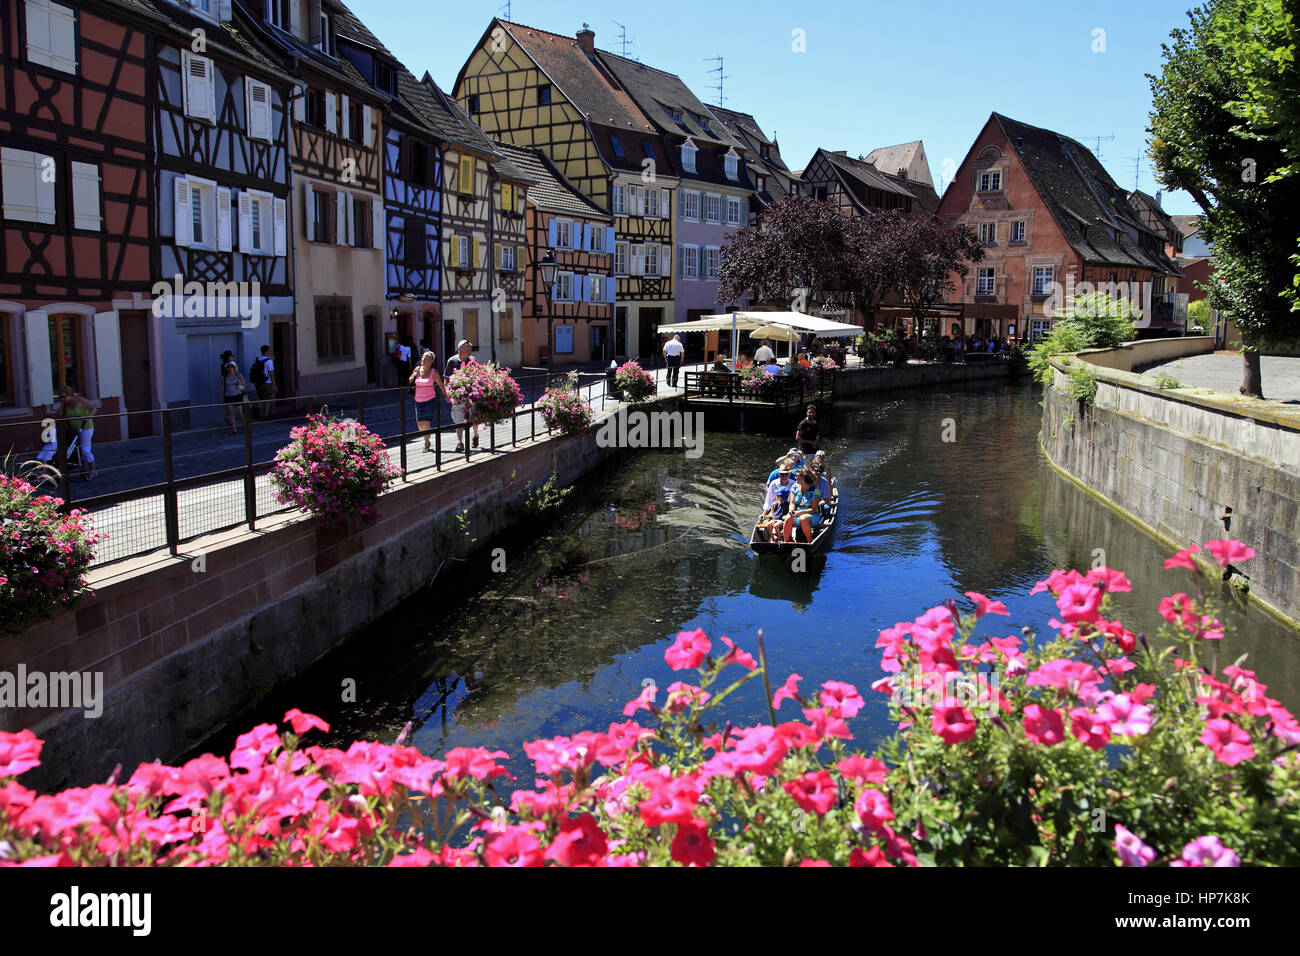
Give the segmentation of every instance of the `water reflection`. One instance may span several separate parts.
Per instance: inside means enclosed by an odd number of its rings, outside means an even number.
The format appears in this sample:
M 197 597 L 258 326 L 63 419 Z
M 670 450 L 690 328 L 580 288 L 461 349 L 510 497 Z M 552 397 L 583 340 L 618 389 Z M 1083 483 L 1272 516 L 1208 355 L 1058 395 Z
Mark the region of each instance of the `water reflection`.
M 1040 412 L 1037 390 L 998 385 L 875 399 L 838 408 L 825 443 L 841 494 L 836 544 L 799 575 L 779 559 L 756 559 L 746 548 L 770 463 L 785 450 L 783 439 L 709 432 L 702 459 L 655 451 L 620 465 L 583 498 L 568 502 L 553 530 L 524 553 L 510 553 L 507 574 L 492 574 L 484 556 L 454 586 L 441 582 L 278 693 L 255 717 L 274 721 L 290 705 L 319 713 L 332 723 L 335 744 L 362 737 L 392 740 L 408 720 L 416 724 L 414 743 L 430 754 L 461 745 L 490 745 L 520 757 L 524 740 L 608 725 L 649 677 L 662 689 L 679 677 L 666 667 L 662 651 L 678 630 L 699 626 L 713 637 L 727 633 L 751 651 L 762 628 L 775 682 L 796 670 L 810 687 L 832 678 L 867 686 L 881 674 L 873 645 L 879 630 L 971 589 L 1005 601 L 1013 616 L 996 620 L 996 634 L 1041 627 L 1055 609 L 1048 595 L 1027 592 L 1054 567 L 1089 567 L 1100 548 L 1108 564 L 1128 571 L 1136 592 L 1116 602 L 1130 629 L 1155 633 L 1159 596 L 1186 588 L 1185 574 L 1161 569 L 1167 549 L 1049 468 L 1036 447 Z M 1297 634 L 1257 612 L 1233 612 L 1236 633 L 1223 647 L 1224 660 L 1246 653 L 1277 697 L 1294 706 L 1298 698 Z M 761 719 L 767 713 L 759 683 L 752 682 L 728 700 L 726 717 L 739 723 Z M 862 747 L 890 731 L 883 699 L 874 696 L 853 726 Z M 338 689 L 343 678 L 356 679 L 360 703 L 340 704 Z M 956 442 L 941 440 L 949 419 L 956 426 Z M 511 769 L 530 780 L 522 762 Z

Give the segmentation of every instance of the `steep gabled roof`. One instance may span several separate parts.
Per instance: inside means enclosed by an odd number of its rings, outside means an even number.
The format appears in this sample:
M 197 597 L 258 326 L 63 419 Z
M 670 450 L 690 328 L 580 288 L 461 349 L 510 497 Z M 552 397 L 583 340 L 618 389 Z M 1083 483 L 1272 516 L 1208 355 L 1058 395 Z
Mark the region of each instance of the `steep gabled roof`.
M 1160 226 L 1166 233 L 1168 238 L 1172 239 L 1176 235 L 1181 234 L 1181 231 L 1170 216 L 1164 212 L 1157 199 L 1142 191 L 1136 190 L 1129 194 L 1130 204 L 1139 212 L 1146 211 Z
M 924 160 L 924 150 L 922 141 L 918 140 L 909 143 L 875 149 L 865 157 L 865 161 L 871 164 L 877 169 L 889 175 L 895 175 L 899 169 L 909 169 L 918 156 Z M 925 179 L 913 178 L 908 181 L 923 182 L 933 187 L 927 162 L 922 161 L 926 171 Z
M 824 156 L 836 171 L 845 187 L 864 208 L 871 208 L 867 190 L 873 189 L 896 194 L 905 198 L 915 199 L 914 195 L 901 181 L 884 175 L 872 165 L 864 161 L 850 158 L 845 151 L 818 150 Z
M 178 31 L 187 33 L 196 28 L 203 29 L 208 47 L 224 48 L 229 52 L 248 59 L 258 66 L 281 75 L 282 79 L 290 79 L 277 53 L 259 38 L 256 30 L 249 29 L 244 19 L 252 16 L 240 10 L 232 14 L 232 20 L 219 23 L 192 10 L 188 5 L 167 3 L 163 0 L 111 0 L 111 4 L 128 10 L 146 14 L 171 25 Z
M 779 146 L 776 141 L 768 137 L 752 115 L 718 106 L 707 107 L 732 135 L 743 143 L 748 139 L 758 143 L 759 149 L 752 150 L 762 163 L 795 177 L 781 156 Z M 762 146 L 768 147 L 768 154 L 766 158 L 761 157 Z
M 1126 225 L 1150 233 L 1163 243 L 1162 238 L 1143 225 L 1137 212 L 1129 205 L 1127 192 L 1118 187 L 1091 151 L 1074 140 L 1052 131 L 1024 124 L 994 112 L 991 119 L 997 122 L 1067 241 L 1085 261 L 1108 265 L 1151 269 L 1177 275 L 1177 267 L 1162 253 L 1149 253 L 1138 246 L 1129 235 Z
M 494 17 L 485 34 L 485 38 L 498 26 L 505 30 L 532 59 L 573 106 L 583 113 L 589 122 L 620 130 L 633 131 L 640 134 L 655 132 L 653 124 L 597 58 L 588 57 L 573 37 L 566 37 Z
M 538 150 L 497 142 L 495 147 L 534 181 L 527 194 L 527 202 L 545 211 L 611 221 L 611 216 L 592 203 L 567 180 L 543 153 Z
M 721 123 L 715 123 L 709 108 L 698 99 L 678 76 L 602 50 L 596 50 L 596 56 L 632 96 L 642 111 L 661 131 L 672 136 L 689 137 L 697 144 L 743 149 L 743 145 L 736 140 Z M 680 124 L 674 116 L 674 111 L 682 118 Z
M 1193 238 L 1201 229 L 1201 217 L 1198 215 L 1176 215 L 1170 217 L 1175 227 L 1181 232 L 1185 239 Z

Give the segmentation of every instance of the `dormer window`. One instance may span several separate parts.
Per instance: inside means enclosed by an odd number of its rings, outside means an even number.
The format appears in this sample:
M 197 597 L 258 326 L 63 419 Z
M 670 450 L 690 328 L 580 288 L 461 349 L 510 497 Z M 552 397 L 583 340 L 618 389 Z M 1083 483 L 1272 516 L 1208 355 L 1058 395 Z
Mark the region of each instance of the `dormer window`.
M 763 144 L 760 149 L 760 155 L 763 160 L 769 160 L 771 157 L 771 153 L 770 146 L 766 144 Z
M 681 150 L 682 170 L 693 173 L 697 172 L 696 161 L 697 148 L 689 138 L 682 145 Z
M 978 181 L 978 192 L 984 192 L 998 191 L 1002 190 L 1002 173 L 998 170 L 991 170 L 980 173 Z
M 333 45 L 333 33 L 330 15 L 322 10 L 315 31 L 316 35 L 313 39 L 313 46 L 320 51 L 328 55 L 332 55 Z
M 650 140 L 643 140 L 643 149 L 645 158 L 657 163 L 657 158 L 654 151 L 653 144 Z
M 724 162 L 725 174 L 728 179 L 734 181 L 738 181 L 738 170 L 739 156 L 733 149 L 728 151 L 724 158 Z
M 611 134 L 609 140 L 612 150 L 616 157 L 620 159 L 624 158 L 625 154 L 621 141 L 618 135 Z

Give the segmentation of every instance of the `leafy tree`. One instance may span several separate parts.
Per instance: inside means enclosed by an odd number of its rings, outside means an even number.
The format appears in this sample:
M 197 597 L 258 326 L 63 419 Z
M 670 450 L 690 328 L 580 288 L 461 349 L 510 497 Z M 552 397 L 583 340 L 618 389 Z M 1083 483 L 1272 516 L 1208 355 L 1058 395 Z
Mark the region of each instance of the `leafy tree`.
M 1133 320 L 1135 313 L 1131 301 L 1125 297 L 1110 298 L 1106 292 L 1092 292 L 1077 296 L 1053 326 L 1047 337 L 1029 351 L 1028 363 L 1036 379 L 1046 385 L 1052 381 L 1052 372 L 1049 360 L 1051 356 L 1071 353 L 1093 348 L 1114 348 L 1134 339 L 1136 332 Z
M 1212 306 L 1235 320 L 1244 338 L 1244 394 L 1262 398 L 1259 348 L 1300 340 L 1300 311 L 1297 307 L 1297 210 L 1300 206 L 1300 92 L 1294 64 L 1297 34 L 1295 0 L 1213 0 L 1189 12 L 1190 28 L 1174 30 L 1163 50 L 1164 62 L 1159 76 L 1149 76 L 1153 94 L 1150 153 L 1163 186 L 1187 190 L 1204 210 L 1203 233 L 1215 249 L 1215 282 L 1207 289 Z
M 893 239 L 905 217 L 897 211 L 881 212 L 872 211 L 863 215 L 850 218 L 846 225 L 845 237 L 848 260 L 845 267 L 850 285 L 866 322 L 870 321 L 886 296 L 896 289 L 904 266 L 901 257 L 900 244 Z
M 764 213 L 756 227 L 745 226 L 736 231 L 722 248 L 720 257 L 718 302 L 734 301 L 748 294 L 754 302 L 776 303 L 791 307 L 796 288 L 810 289 L 808 302 L 820 302 L 827 292 L 848 288 L 845 265 L 847 258 L 845 234 L 849 221 L 826 202 L 799 195 L 785 198 Z
M 895 286 L 902 300 L 911 311 L 918 334 L 923 320 L 936 302 L 944 300 L 956 287 L 951 278 L 953 272 L 965 279 L 969 271 L 969 263 L 982 261 L 984 250 L 976 234 L 965 225 L 949 226 L 935 216 L 899 217 L 891 224 L 887 239 L 891 252 L 885 258 L 899 264 L 895 276 Z

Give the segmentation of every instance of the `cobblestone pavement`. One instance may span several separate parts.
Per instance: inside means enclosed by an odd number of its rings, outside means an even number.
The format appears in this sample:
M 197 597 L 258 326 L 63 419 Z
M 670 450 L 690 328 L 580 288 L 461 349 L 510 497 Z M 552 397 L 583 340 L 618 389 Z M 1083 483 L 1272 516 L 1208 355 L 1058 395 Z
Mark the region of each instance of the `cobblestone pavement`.
M 1154 367 L 1143 372 L 1144 377 L 1155 378 L 1162 374 L 1172 375 L 1184 386 L 1201 387 L 1238 395 L 1243 376 L 1243 360 L 1239 353 L 1218 352 L 1183 358 Z M 1300 357 L 1261 356 L 1262 391 L 1267 401 L 1300 404 Z

